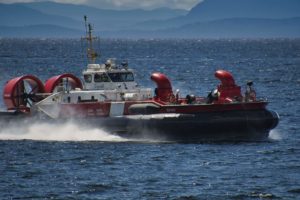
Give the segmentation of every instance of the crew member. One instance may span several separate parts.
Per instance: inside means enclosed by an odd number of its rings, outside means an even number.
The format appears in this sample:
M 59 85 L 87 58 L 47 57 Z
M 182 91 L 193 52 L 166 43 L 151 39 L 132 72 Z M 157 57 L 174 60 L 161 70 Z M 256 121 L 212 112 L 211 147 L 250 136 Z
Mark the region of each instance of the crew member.
M 252 88 L 253 84 L 253 81 L 248 81 L 247 84 L 247 86 L 245 94 L 245 101 L 248 102 L 255 101 L 256 99 L 256 93 L 254 89 Z

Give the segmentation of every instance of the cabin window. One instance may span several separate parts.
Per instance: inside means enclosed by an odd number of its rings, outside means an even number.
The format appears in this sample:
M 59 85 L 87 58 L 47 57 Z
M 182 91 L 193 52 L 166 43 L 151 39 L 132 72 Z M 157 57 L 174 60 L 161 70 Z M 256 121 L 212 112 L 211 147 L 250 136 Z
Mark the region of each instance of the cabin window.
M 130 82 L 134 81 L 134 77 L 132 73 L 123 73 L 122 76 L 122 80 L 123 78 L 124 82 Z
M 85 82 L 87 83 L 91 83 L 92 81 L 92 75 L 88 74 L 85 74 L 84 77 Z
M 110 78 L 113 82 L 130 82 L 134 81 L 134 78 L 133 73 L 129 72 L 127 73 L 110 73 L 108 74 Z
M 109 78 L 106 74 L 102 73 L 104 74 L 95 74 L 94 77 L 94 81 L 97 82 L 109 82 Z

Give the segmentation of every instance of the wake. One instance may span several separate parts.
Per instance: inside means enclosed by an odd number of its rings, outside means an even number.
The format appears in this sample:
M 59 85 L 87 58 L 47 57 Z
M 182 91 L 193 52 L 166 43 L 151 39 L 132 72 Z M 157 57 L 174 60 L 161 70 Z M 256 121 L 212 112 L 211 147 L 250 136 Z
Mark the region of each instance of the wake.
M 283 138 L 281 134 L 278 130 L 274 129 L 276 130 L 271 130 L 269 134 L 269 139 L 275 141 L 282 140 Z
M 35 123 L 28 125 L 23 125 L 15 126 L 18 124 L 11 124 L 6 127 L 0 129 L 0 140 L 27 140 L 50 141 L 95 141 L 116 142 L 124 142 L 128 140 L 118 136 L 110 134 L 98 128 L 90 128 L 86 126 L 82 127 L 74 122 L 68 122 L 63 124 L 59 124 L 42 122 L 40 123 Z

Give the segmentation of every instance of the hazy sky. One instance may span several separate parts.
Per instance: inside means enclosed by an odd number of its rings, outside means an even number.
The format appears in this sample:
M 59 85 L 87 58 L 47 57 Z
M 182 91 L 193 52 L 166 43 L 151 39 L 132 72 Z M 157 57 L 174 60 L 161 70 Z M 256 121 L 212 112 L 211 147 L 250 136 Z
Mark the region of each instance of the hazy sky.
M 27 2 L 48 1 L 60 2 L 62 3 L 83 4 L 93 6 L 100 8 L 105 8 L 126 9 L 136 8 L 151 9 L 161 7 L 177 8 L 182 9 L 186 9 L 188 10 L 203 0 L 0 0 L 0 3 L 8 3 Z

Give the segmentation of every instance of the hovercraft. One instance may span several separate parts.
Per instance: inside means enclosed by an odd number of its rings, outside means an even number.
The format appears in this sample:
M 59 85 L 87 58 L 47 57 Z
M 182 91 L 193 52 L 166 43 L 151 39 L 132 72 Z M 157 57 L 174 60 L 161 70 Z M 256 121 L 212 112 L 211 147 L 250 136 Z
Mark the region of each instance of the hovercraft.
M 39 118 L 59 122 L 71 119 L 78 120 L 82 123 L 100 127 L 113 134 L 128 138 L 139 138 L 162 139 L 168 141 L 185 141 L 190 142 L 213 141 L 258 141 L 268 139 L 269 132 L 278 125 L 279 117 L 277 113 L 266 109 L 268 101 L 257 99 L 251 81 L 247 85 L 246 93 L 242 94 L 241 87 L 236 84 L 232 74 L 224 70 L 215 71 L 215 77 L 221 81 L 216 89 L 210 92 L 207 97 L 197 97 L 190 95 L 180 97 L 179 91 L 173 92 L 172 84 L 167 76 L 159 72 L 151 74 L 151 80 L 157 84 L 155 89 L 139 87 L 135 80 L 133 70 L 129 68 L 127 63 L 122 63 L 119 67 L 112 58 L 103 64 L 95 64 L 97 54 L 90 44 L 87 52 L 90 63 L 83 72 L 83 80 L 71 74 L 62 74 L 50 78 L 44 83 L 34 75 L 27 75 L 14 78 L 7 82 L 4 88 L 3 98 L 8 111 L 0 113 L 1 119 L 28 118 Z M 87 24 L 85 16 L 87 42 L 93 41 L 91 24 Z

